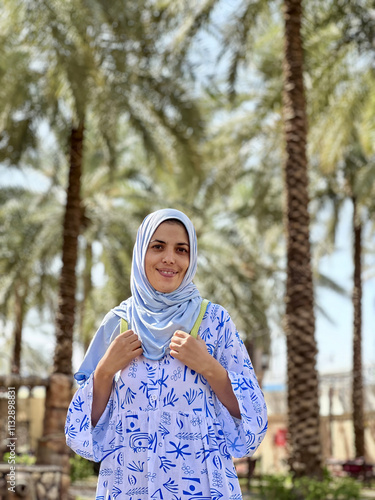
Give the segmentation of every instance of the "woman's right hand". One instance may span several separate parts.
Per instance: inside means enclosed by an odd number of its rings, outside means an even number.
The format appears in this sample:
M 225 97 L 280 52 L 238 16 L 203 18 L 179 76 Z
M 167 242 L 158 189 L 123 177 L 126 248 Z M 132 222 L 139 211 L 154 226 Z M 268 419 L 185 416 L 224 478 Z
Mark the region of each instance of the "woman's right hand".
M 111 343 L 102 359 L 99 362 L 96 370 L 105 375 L 113 377 L 118 371 L 123 369 L 135 358 L 143 353 L 141 342 L 136 334 L 131 330 L 127 330 L 127 331 L 120 333 Z
M 141 343 L 137 335 L 131 329 L 123 332 L 111 343 L 102 359 L 100 361 L 94 373 L 94 380 L 93 397 L 91 417 L 92 425 L 95 427 L 107 404 L 111 391 L 114 375 L 120 370 L 126 367 L 133 359 L 142 354 L 142 350 Z

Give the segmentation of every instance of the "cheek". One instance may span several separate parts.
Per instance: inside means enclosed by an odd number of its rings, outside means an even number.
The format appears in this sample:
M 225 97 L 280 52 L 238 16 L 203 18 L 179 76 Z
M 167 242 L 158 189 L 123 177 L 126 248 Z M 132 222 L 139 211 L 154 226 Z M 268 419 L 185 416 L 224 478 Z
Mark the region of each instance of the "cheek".
M 149 255 L 146 254 L 144 264 L 145 273 L 148 278 L 148 274 L 152 269 L 152 260 Z
M 149 278 L 149 267 L 148 263 L 145 263 L 144 269 L 145 271 L 146 277 Z
M 185 261 L 183 266 L 184 270 L 184 276 L 185 276 L 188 269 L 189 268 L 190 260 L 188 257 L 186 260 L 186 263 Z

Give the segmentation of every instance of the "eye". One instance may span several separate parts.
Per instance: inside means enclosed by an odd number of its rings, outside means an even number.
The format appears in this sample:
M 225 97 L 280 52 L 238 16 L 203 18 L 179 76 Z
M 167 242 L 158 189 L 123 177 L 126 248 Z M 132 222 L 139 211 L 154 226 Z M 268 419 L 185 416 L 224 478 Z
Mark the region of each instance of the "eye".
M 150 248 L 152 249 L 159 250 L 163 248 L 161 244 L 153 244 Z
M 188 253 L 188 250 L 186 248 L 182 247 L 178 247 L 177 250 L 179 253 Z

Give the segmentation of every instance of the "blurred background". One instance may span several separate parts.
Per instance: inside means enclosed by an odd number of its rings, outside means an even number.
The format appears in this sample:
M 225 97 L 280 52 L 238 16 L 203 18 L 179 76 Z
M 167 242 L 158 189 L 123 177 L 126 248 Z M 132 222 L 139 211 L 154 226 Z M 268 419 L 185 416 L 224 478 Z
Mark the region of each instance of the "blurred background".
M 320 384 L 313 384 L 320 415 L 321 456 L 334 467 L 358 457 L 375 462 L 375 10 L 372 1 L 309 0 L 298 13 L 301 2 L 248 0 L 169 1 L 79 0 L 14 0 L 1 2 L 0 59 L 0 334 L 1 417 L 6 419 L 6 390 L 10 385 L 18 388 L 19 452 L 36 455 L 40 438 L 46 439 L 45 392 L 54 373 L 69 377 L 76 371 L 95 332 L 107 311 L 128 297 L 132 249 L 137 228 L 147 213 L 168 206 L 184 211 L 195 223 L 199 245 L 199 264 L 195 281 L 203 297 L 223 305 L 230 313 L 248 349 L 266 397 L 270 418 L 268 435 L 256 456 L 262 472 L 288 472 L 288 426 L 292 364 L 299 355 L 285 339 L 294 334 L 302 345 L 311 345 L 310 354 L 297 365 L 296 377 L 306 369 Z M 294 306 L 288 278 L 292 276 L 291 240 L 301 240 L 292 230 L 294 203 L 301 202 L 305 214 L 297 219 L 302 243 L 300 277 L 294 298 L 311 289 L 309 309 Z M 303 60 L 303 83 L 288 74 L 288 59 L 296 56 L 297 66 Z M 288 34 L 288 18 L 297 15 L 302 25 Z M 303 42 L 295 47 L 288 55 L 288 35 Z M 293 328 L 290 315 L 302 318 L 299 329 Z M 297 89 L 295 108 L 288 107 Z M 305 331 L 304 314 L 310 317 Z

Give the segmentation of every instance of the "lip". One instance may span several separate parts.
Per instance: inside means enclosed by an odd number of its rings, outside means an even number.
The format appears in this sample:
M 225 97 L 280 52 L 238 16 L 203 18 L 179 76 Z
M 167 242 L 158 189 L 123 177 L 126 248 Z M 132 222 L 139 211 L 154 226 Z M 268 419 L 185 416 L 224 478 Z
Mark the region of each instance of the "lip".
M 177 271 L 176 271 L 172 269 L 159 269 L 161 268 L 157 269 L 157 270 L 161 276 L 162 276 L 166 278 L 172 278 L 176 276 L 178 274 Z

